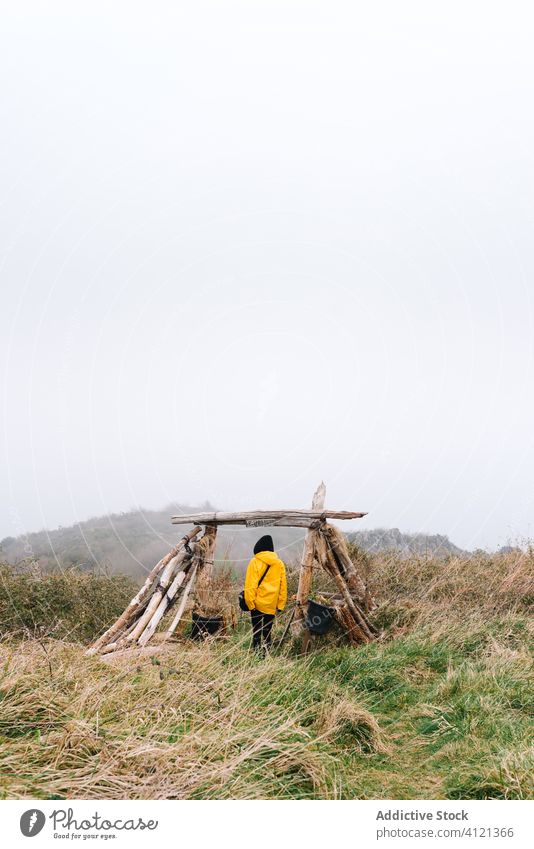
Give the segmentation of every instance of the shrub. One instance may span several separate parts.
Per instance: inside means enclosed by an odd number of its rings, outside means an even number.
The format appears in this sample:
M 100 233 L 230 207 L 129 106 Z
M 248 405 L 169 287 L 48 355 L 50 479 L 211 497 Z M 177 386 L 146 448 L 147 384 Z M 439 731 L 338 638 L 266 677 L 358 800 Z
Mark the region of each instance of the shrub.
M 0 637 L 44 634 L 52 637 L 74 641 L 88 642 L 92 640 L 121 613 L 136 591 L 136 583 L 127 576 L 111 576 L 94 572 L 82 572 L 76 568 L 44 572 L 37 567 L 19 569 L 4 564 L 0 569 Z

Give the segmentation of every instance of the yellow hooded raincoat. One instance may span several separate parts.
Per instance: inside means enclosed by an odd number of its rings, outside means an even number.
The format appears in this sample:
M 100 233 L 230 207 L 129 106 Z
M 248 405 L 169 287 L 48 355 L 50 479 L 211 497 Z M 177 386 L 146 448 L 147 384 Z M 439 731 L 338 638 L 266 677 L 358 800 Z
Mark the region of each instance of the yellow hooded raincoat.
M 285 565 L 275 552 L 268 551 L 258 552 L 250 561 L 247 570 L 244 589 L 246 603 L 249 609 L 257 609 L 260 613 L 273 614 L 284 609 L 287 599 L 287 589 Z M 259 588 L 258 583 L 266 568 L 270 563 L 270 567 Z

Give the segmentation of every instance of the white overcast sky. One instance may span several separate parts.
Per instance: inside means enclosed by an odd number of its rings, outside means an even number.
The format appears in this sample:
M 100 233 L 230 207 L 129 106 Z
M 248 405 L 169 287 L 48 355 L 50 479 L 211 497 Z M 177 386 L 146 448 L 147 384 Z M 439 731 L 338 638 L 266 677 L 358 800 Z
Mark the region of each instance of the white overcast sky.
M 196 503 L 209 499 L 222 509 L 308 505 L 316 484 L 325 478 L 328 506 L 370 511 L 359 527 L 395 526 L 405 530 L 448 533 L 462 547 L 492 546 L 534 534 L 533 245 L 532 235 L 534 29 L 530 3 L 478 2 L 202 2 L 4 2 L 0 36 L 0 247 L 2 299 L 2 447 L 0 537 L 139 506 L 158 508 L 173 500 Z

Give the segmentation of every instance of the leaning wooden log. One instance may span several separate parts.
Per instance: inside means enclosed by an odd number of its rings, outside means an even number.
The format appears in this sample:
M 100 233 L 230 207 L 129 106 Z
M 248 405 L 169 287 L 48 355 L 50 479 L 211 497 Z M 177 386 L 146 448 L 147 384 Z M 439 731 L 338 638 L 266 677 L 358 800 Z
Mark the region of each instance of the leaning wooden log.
M 153 593 L 148 605 L 133 630 L 126 638 L 126 642 L 134 642 L 140 638 L 145 629 L 151 621 L 177 572 L 182 570 L 185 562 L 190 560 L 192 556 L 190 551 L 183 549 L 170 561 L 162 572 L 159 578 L 156 589 Z
M 100 654 L 104 655 L 110 653 L 114 651 L 118 648 L 118 642 L 116 641 L 111 643 L 110 643 L 105 646 L 100 650 Z
M 156 630 L 160 622 L 167 610 L 172 604 L 179 590 L 187 577 L 188 571 L 181 570 L 175 577 L 143 632 L 138 639 L 138 644 L 144 646 L 152 636 Z
M 139 645 L 144 646 L 151 638 L 168 608 L 173 602 L 178 589 L 184 582 L 188 568 L 192 562 L 195 572 L 201 573 L 208 572 L 206 587 L 208 593 L 211 580 L 211 574 L 213 566 L 213 556 L 216 534 L 216 527 L 208 526 L 200 540 L 195 545 L 195 550 L 193 558 L 189 557 L 189 564 L 177 573 L 176 564 L 169 563 L 167 568 L 171 570 L 169 574 L 175 576 L 165 593 L 166 585 L 170 579 L 163 573 L 161 577 L 159 591 L 162 595 L 158 604 L 146 626 L 138 638 Z
M 173 516 L 171 520 L 173 524 L 203 524 L 207 525 L 240 524 L 251 526 L 285 525 L 289 526 L 297 522 L 299 527 L 304 522 L 311 522 L 329 519 L 349 520 L 362 517 L 367 514 L 362 512 L 323 510 L 313 506 L 311 510 L 265 510 L 238 512 L 217 512 L 193 514 L 186 514 L 178 516 Z
M 292 632 L 296 635 L 303 631 L 307 604 L 311 588 L 313 569 L 313 564 L 317 547 L 318 531 L 309 529 L 307 533 L 305 541 L 299 576 L 299 580 L 297 594 L 297 603 Z M 312 512 L 321 513 L 324 507 L 326 492 L 325 482 L 321 482 L 314 494 L 312 501 Z
M 197 566 L 195 563 L 190 570 L 190 577 L 182 595 L 178 609 L 167 631 L 164 633 L 163 640 L 165 640 L 172 636 L 178 625 L 182 617 L 185 610 L 188 598 L 194 585 L 197 573 Z
M 195 537 L 200 533 L 202 527 L 196 526 L 183 537 L 173 549 L 158 562 L 150 572 L 143 585 L 120 616 L 92 645 L 84 654 L 89 655 L 97 653 L 103 646 L 113 641 L 116 635 L 120 634 L 139 611 L 143 604 L 147 599 L 157 576 L 174 557 Z
M 334 579 L 339 589 L 348 608 L 354 619 L 354 632 L 366 643 L 372 641 L 376 636 L 376 632 L 374 628 L 368 620 L 364 612 L 359 606 L 357 601 L 352 598 L 343 575 L 340 572 L 337 562 L 332 553 L 328 548 L 323 535 L 318 535 L 318 553 L 327 570 Z
M 336 605 L 336 618 L 344 636 L 354 645 L 358 645 L 366 641 L 359 626 L 355 623 L 353 615 L 348 609 L 346 604 Z
M 371 609 L 374 605 L 365 583 L 359 574 L 350 556 L 345 537 L 339 529 L 332 525 L 325 523 L 321 529 L 321 534 L 325 539 L 327 546 L 334 556 L 345 579 L 352 597 L 357 599 L 361 606 L 365 609 Z

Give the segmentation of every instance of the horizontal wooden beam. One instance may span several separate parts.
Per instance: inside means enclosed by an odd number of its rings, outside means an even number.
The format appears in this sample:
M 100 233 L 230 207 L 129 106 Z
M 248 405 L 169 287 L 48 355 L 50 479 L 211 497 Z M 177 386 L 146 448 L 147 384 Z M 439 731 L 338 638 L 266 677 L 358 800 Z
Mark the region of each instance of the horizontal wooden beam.
M 195 524 L 202 525 L 211 524 L 218 525 L 229 524 L 245 525 L 249 527 L 280 526 L 308 527 L 313 523 L 328 519 L 350 520 L 363 517 L 368 514 L 361 512 L 326 510 L 321 511 L 313 510 L 260 510 L 256 511 L 236 512 L 211 512 L 173 516 L 171 520 L 173 524 Z

